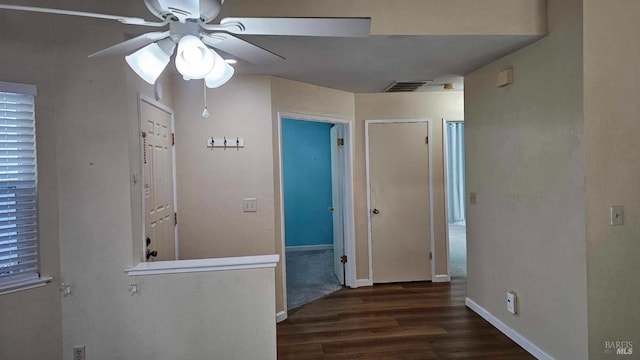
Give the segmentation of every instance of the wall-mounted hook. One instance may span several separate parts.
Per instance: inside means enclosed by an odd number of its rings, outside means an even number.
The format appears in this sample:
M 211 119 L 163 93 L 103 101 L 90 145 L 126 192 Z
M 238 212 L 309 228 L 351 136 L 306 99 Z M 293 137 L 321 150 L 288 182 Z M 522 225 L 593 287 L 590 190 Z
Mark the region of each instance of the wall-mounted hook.
M 59 290 L 62 292 L 64 297 L 66 297 L 72 294 L 72 287 L 70 284 L 66 283 L 62 282 L 64 283 L 61 283 L 61 286 Z
M 132 282 L 130 283 L 129 284 L 129 291 L 131 296 L 133 296 L 140 293 L 139 292 L 138 284 Z

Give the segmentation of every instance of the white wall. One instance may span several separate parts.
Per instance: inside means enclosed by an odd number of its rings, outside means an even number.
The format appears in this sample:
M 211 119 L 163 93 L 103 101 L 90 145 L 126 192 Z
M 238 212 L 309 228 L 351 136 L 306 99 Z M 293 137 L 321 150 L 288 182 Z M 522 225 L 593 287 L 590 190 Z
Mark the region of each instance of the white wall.
M 587 0 L 584 4 L 584 94 L 587 193 L 587 241 L 589 324 L 589 356 L 593 359 L 609 359 L 617 356 L 605 354 L 605 341 L 634 341 L 633 356 L 637 358 L 640 344 L 640 319 L 638 311 L 640 262 L 640 211 L 638 179 L 640 175 L 640 145 L 638 141 L 640 105 L 638 101 L 640 94 L 640 49 L 638 45 L 640 30 L 637 20 L 640 16 L 640 2 L 633 0 L 619 0 L 606 2 Z M 624 226 L 609 226 L 609 209 L 610 205 L 622 205 L 624 209 Z
M 587 359 L 587 315 L 585 187 L 582 79 L 582 0 L 549 0 L 550 34 L 545 38 L 517 52 L 484 67 L 465 77 L 465 107 L 466 173 L 467 193 L 476 192 L 477 205 L 467 205 L 468 297 L 553 357 L 560 359 Z M 514 85 L 501 89 L 495 88 L 497 72 L 510 67 L 514 68 Z M 519 315 L 513 316 L 506 311 L 505 292 L 515 289 L 519 298 Z
M 270 254 L 274 254 L 274 200 L 271 109 L 270 78 L 265 76 L 236 76 L 222 87 L 208 91 L 209 119 L 202 119 L 203 103 L 203 81 L 185 81 L 177 77 L 174 82 L 176 131 L 176 164 L 180 255 L 181 259 Z M 245 139 L 245 147 L 241 149 L 210 149 L 206 147 L 208 138 L 225 136 L 230 140 L 240 137 Z M 258 212 L 242 212 L 242 198 L 257 198 Z

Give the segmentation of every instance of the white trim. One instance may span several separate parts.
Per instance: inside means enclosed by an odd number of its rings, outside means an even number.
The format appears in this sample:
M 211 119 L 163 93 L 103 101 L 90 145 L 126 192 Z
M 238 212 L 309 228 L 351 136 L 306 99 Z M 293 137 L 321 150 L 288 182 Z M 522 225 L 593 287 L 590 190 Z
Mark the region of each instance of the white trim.
M 24 94 L 35 96 L 37 96 L 37 86 L 35 85 L 15 83 L 5 82 L 0 82 L 0 92 L 6 92 Z
M 129 276 L 150 275 L 201 272 L 229 270 L 268 268 L 275 267 L 280 259 L 279 255 L 276 254 L 272 255 L 265 255 L 238 257 L 212 258 L 205 259 L 143 262 L 124 270 Z
M 174 112 L 172 109 L 158 101 L 142 93 L 138 93 L 138 118 L 139 122 L 138 127 L 138 133 L 140 153 L 140 179 L 142 220 L 142 251 L 143 257 L 142 261 L 146 261 L 145 257 L 146 245 L 145 213 L 144 184 L 144 151 L 143 140 L 141 135 L 142 129 L 142 101 L 165 112 L 171 116 L 171 129 L 172 133 L 175 133 L 175 119 Z M 173 177 L 173 192 L 174 214 L 177 213 L 177 187 L 176 164 L 176 157 L 175 144 L 172 145 Z M 174 247 L 175 259 L 179 261 L 179 251 L 178 228 L 177 223 L 174 227 Z
M 305 251 L 322 250 L 328 250 L 333 249 L 333 245 L 331 244 L 324 244 L 322 245 L 316 245 L 294 246 L 289 246 L 285 247 L 285 250 L 291 252 Z
M 444 202 L 445 231 L 446 252 L 447 262 L 447 276 L 451 275 L 450 252 L 449 242 L 448 207 L 448 190 L 447 163 L 448 159 L 447 148 L 447 139 L 446 126 L 448 122 L 457 123 L 464 123 L 464 120 L 447 120 L 446 118 L 442 118 L 442 136 L 443 170 L 443 175 L 444 185 L 443 185 L 445 201 Z M 464 202 L 466 202 L 466 193 Z
M 281 311 L 276 313 L 276 323 L 277 323 L 281 322 L 287 319 L 288 315 L 286 311 Z
M 427 135 L 430 140 L 427 145 L 428 167 L 429 206 L 430 230 L 430 252 L 434 255 L 430 261 L 431 275 L 432 281 L 434 281 L 435 271 L 435 260 L 436 256 L 434 242 L 433 189 L 432 160 L 431 119 L 423 118 L 418 119 L 395 119 L 373 120 L 365 120 L 365 159 L 367 202 L 368 247 L 369 265 L 369 279 L 373 284 L 373 263 L 372 259 L 371 220 L 371 195 L 370 172 L 370 161 L 369 124 L 376 124 L 403 123 L 427 123 Z
M 345 286 L 354 287 L 356 280 L 356 270 L 355 265 L 356 261 L 355 242 L 355 219 L 354 206 L 355 200 L 353 188 L 354 146 L 355 141 L 352 120 L 318 115 L 313 115 L 285 112 L 278 111 L 277 114 L 277 135 L 279 174 L 280 212 L 281 245 L 282 253 L 281 252 L 282 279 L 283 286 L 282 291 L 284 308 L 284 312 L 287 312 L 286 260 L 284 212 L 283 170 L 282 153 L 282 118 L 315 122 L 321 122 L 345 125 L 345 129 L 349 143 L 346 149 L 346 154 L 349 166 L 347 166 L 345 187 L 344 210 L 347 215 L 347 220 L 344 224 L 344 250 L 345 254 L 348 258 L 345 268 L 345 275 L 346 281 Z
M 355 286 L 351 286 L 354 288 L 363 287 L 373 286 L 371 279 L 357 279 L 355 282 Z
M 451 280 L 449 275 L 447 274 L 443 274 L 439 275 L 435 275 L 433 278 L 433 282 L 439 283 L 440 282 L 450 282 Z
M 512 329 L 474 301 L 467 297 L 465 301 L 466 306 L 475 312 L 500 331 L 523 348 L 536 358 L 542 360 L 553 360 L 554 358 L 549 355 L 532 342 L 516 331 Z
M 3 295 L 17 292 L 31 289 L 41 287 L 48 283 L 53 279 L 50 277 L 38 277 L 38 278 L 20 281 L 7 284 L 0 286 L 0 295 Z

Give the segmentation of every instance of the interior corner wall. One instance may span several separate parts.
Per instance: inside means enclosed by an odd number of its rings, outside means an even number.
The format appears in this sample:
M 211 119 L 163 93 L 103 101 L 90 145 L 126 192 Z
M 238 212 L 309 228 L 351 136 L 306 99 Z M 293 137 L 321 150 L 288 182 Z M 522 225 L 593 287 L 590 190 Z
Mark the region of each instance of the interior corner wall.
M 275 214 L 274 222 L 275 230 L 275 251 L 282 256 L 284 250 L 282 246 L 282 239 L 281 216 L 280 211 L 281 201 L 279 151 L 278 116 L 279 112 L 313 116 L 314 115 L 349 120 L 353 120 L 355 115 L 354 100 L 354 94 L 347 92 L 275 77 L 271 77 L 272 136 L 274 204 Z M 276 268 L 276 307 L 278 312 L 284 311 L 284 297 L 283 268 L 281 261 Z
M 640 176 L 640 144 L 637 139 L 640 132 L 640 86 L 640 48 L 638 44 L 640 37 L 640 28 L 637 20 L 640 16 L 640 3 L 636 0 L 597 1 L 584 0 L 584 96 L 586 163 L 588 297 L 589 322 L 589 359 L 612 359 L 626 356 L 616 355 L 616 348 L 606 348 L 605 341 L 633 341 L 633 358 L 638 356 L 640 341 L 640 320 L 638 311 L 640 262 L 640 188 L 637 183 Z M 613 205 L 623 206 L 623 226 L 609 226 L 609 208 Z
M 59 92 L 58 84 L 54 80 L 54 68 L 48 65 L 55 61 L 48 35 L 49 22 L 47 17 L 42 17 L 36 22 L 30 21 L 30 17 L 17 13 L 10 16 L 3 16 L 0 22 L 0 47 L 2 51 L 0 58 L 0 81 L 37 85 L 38 95 L 35 99 L 35 114 L 38 172 L 38 199 L 40 251 L 40 271 L 42 275 L 52 277 L 53 281 L 43 287 L 0 296 L 0 359 L 14 359 L 18 360 L 45 359 L 57 360 L 62 358 L 62 330 L 60 284 L 60 246 L 58 222 L 58 178 L 57 171 L 55 98 Z M 26 30 L 23 25 L 28 23 Z
M 446 229 L 445 206 L 442 123 L 442 119 L 459 120 L 464 119 L 464 96 L 462 91 L 456 91 L 448 92 L 440 91 L 436 92 L 355 94 L 356 123 L 355 128 L 355 147 L 354 190 L 356 202 L 355 206 L 356 220 L 356 257 L 358 261 L 357 275 L 358 279 L 370 279 L 369 268 L 367 192 L 366 186 L 365 120 L 402 119 L 413 119 L 422 118 L 430 120 L 431 165 L 432 177 L 433 219 L 435 275 L 443 275 L 448 274 L 447 264 L 448 260 L 445 230 Z
M 178 234 L 180 259 L 190 259 L 274 254 L 274 201 L 271 106 L 271 85 L 269 76 L 236 76 L 222 87 L 207 90 L 207 105 L 211 117 L 203 120 L 202 113 L 204 108 L 203 82 L 199 80 L 184 81 L 177 74 L 174 84 L 176 150 L 176 177 L 178 220 Z M 245 139 L 245 147 L 239 149 L 207 148 L 207 141 L 210 137 L 233 139 L 239 137 Z M 243 212 L 243 198 L 257 198 L 257 212 Z
M 477 204 L 467 206 L 468 297 L 495 317 L 552 357 L 560 359 L 587 359 L 587 304 L 584 123 L 583 118 L 583 95 L 582 0 L 549 0 L 550 34 L 533 44 L 465 76 L 465 97 L 466 175 L 467 193 L 477 193 Z M 496 89 L 497 72 L 511 67 L 514 72 L 514 85 Z M 518 315 L 508 314 L 505 303 L 505 293 L 512 290 L 518 293 Z

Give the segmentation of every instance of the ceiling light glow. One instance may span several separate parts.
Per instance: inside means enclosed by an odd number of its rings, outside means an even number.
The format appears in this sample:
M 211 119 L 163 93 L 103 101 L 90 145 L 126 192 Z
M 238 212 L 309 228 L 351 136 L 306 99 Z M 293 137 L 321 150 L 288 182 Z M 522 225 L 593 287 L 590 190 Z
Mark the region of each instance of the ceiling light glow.
M 175 62 L 176 68 L 185 79 L 200 79 L 205 77 L 213 69 L 215 61 L 215 57 L 212 51 L 198 38 L 192 35 L 185 35 L 179 42 Z
M 165 44 L 160 44 L 167 48 L 167 49 L 161 48 L 158 43 L 152 43 L 125 57 L 125 59 L 134 72 L 148 83 L 153 85 L 169 63 L 170 59 L 170 55 L 173 51 L 174 47 L 168 46 Z M 171 48 L 167 55 L 167 52 L 169 47 Z
M 216 88 L 223 85 L 230 80 L 230 79 L 234 74 L 235 71 L 233 67 L 228 64 L 222 57 L 213 51 L 211 51 L 215 58 L 215 62 L 214 66 L 210 72 L 204 78 L 206 86 L 209 88 Z

